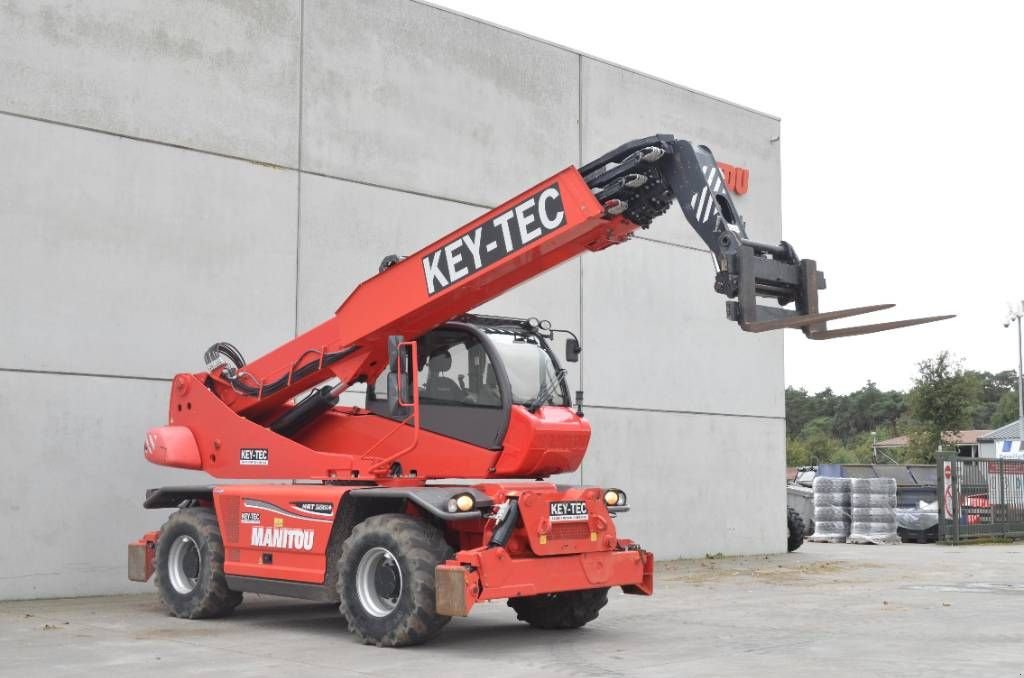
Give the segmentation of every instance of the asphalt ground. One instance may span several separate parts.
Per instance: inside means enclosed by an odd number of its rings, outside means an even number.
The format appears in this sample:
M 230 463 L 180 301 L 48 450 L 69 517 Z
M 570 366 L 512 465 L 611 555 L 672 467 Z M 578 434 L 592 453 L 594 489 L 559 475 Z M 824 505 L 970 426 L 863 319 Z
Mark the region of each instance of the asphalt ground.
M 249 594 L 230 619 L 191 621 L 166 616 L 152 591 L 135 595 L 0 603 L 0 676 L 26 676 L 301 675 L 463 676 L 468 675 L 539 676 L 551 675 L 805 676 L 1023 676 L 1024 668 L 1024 544 L 863 546 L 808 543 L 793 554 L 675 561 L 658 564 L 655 597 L 627 596 L 614 590 L 599 619 L 579 631 L 539 631 L 518 621 L 503 601 L 476 606 L 469 618 L 453 620 L 428 646 L 388 650 L 355 643 L 335 607 Z

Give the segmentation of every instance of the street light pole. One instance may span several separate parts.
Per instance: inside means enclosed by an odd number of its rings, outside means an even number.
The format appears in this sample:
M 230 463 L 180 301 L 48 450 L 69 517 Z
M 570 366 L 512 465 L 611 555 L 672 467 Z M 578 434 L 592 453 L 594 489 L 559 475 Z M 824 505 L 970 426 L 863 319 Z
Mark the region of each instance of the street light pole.
M 1004 323 L 1004 327 L 1009 327 L 1010 322 L 1016 322 L 1018 331 L 1018 367 L 1017 380 L 1018 402 L 1018 440 L 1023 442 L 1019 444 L 1024 448 L 1024 343 L 1022 343 L 1022 317 L 1024 317 L 1024 300 L 1022 300 L 1019 305 L 1010 307 L 1008 316 Z
M 1024 350 L 1022 350 L 1022 338 L 1021 317 L 1024 310 L 1024 302 L 1023 300 L 1016 316 L 1017 321 L 1018 337 L 1018 413 L 1019 417 L 1018 422 L 1018 426 L 1019 440 L 1024 441 Z M 1024 445 L 1023 441 L 1020 445 Z

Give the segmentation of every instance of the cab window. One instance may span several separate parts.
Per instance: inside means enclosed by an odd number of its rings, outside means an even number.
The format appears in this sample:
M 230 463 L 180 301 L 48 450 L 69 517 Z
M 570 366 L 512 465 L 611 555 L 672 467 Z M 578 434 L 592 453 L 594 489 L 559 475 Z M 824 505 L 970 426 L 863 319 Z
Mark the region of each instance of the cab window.
M 420 340 L 418 347 L 420 363 L 418 377 L 421 403 L 454 404 L 476 407 L 501 408 L 501 393 L 494 368 L 484 347 L 476 337 L 467 333 L 446 331 L 442 330 L 430 334 Z
M 489 335 L 504 365 L 511 387 L 511 400 L 513 404 L 532 405 L 543 392 L 547 394 L 546 400 L 536 404 L 569 406 L 569 402 L 562 378 L 550 354 L 541 344 L 540 340 L 535 336 L 504 332 L 495 332 Z

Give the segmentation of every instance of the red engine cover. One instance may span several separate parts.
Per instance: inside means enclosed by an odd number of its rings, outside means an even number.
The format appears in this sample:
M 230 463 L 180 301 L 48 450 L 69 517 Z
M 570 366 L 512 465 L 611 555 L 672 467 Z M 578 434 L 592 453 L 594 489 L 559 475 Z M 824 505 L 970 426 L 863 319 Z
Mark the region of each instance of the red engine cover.
M 199 449 L 194 436 L 190 429 L 184 426 L 170 425 L 150 429 L 147 433 L 144 448 L 144 454 L 147 460 L 156 464 L 191 469 L 202 469 L 202 464 Z

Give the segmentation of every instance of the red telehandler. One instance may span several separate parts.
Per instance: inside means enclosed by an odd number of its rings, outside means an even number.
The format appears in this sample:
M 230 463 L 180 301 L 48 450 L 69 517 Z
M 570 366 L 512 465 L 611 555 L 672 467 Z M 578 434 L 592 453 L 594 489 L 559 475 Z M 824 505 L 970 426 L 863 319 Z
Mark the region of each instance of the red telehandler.
M 550 345 L 556 333 L 567 333 L 565 360 L 576 361 L 581 350 L 578 337 L 545 321 L 467 314 L 470 310 L 574 256 L 625 242 L 676 203 L 713 254 L 717 271 L 713 288 L 728 298 L 726 316 L 748 332 L 800 327 L 810 339 L 835 338 L 930 322 L 945 316 L 828 330 L 826 321 L 890 307 L 885 305 L 821 313 L 817 294 L 826 284 L 814 261 L 799 259 L 790 245 L 750 241 L 710 149 L 665 134 L 630 142 L 580 168 L 569 167 L 408 257 L 387 256 L 376 275 L 359 285 L 330 319 L 250 363 L 229 343 L 216 343 L 205 353 L 207 371 L 174 376 L 167 425 L 149 430 L 143 452 L 151 463 L 204 471 L 217 479 L 293 479 L 292 483 L 165 487 L 146 491 L 145 508 L 178 508 L 161 528 L 129 545 L 129 578 L 141 582 L 154 576 L 163 604 L 177 617 L 199 618 L 229 615 L 247 591 L 337 602 L 353 633 L 363 642 L 392 647 L 422 643 L 481 601 L 505 598 L 521 620 L 542 628 L 577 628 L 596 618 L 612 585 L 634 595 L 653 593 L 653 554 L 619 535 L 613 517 L 629 509 L 625 492 L 617 488 L 563 486 L 542 479 L 579 468 L 591 436 L 579 392 L 572 406 L 565 372 Z M 365 407 L 339 406 L 339 394 L 354 384 L 366 384 Z M 437 483 L 456 478 L 490 480 L 475 484 Z M 777 306 L 759 306 L 757 297 L 774 299 Z

